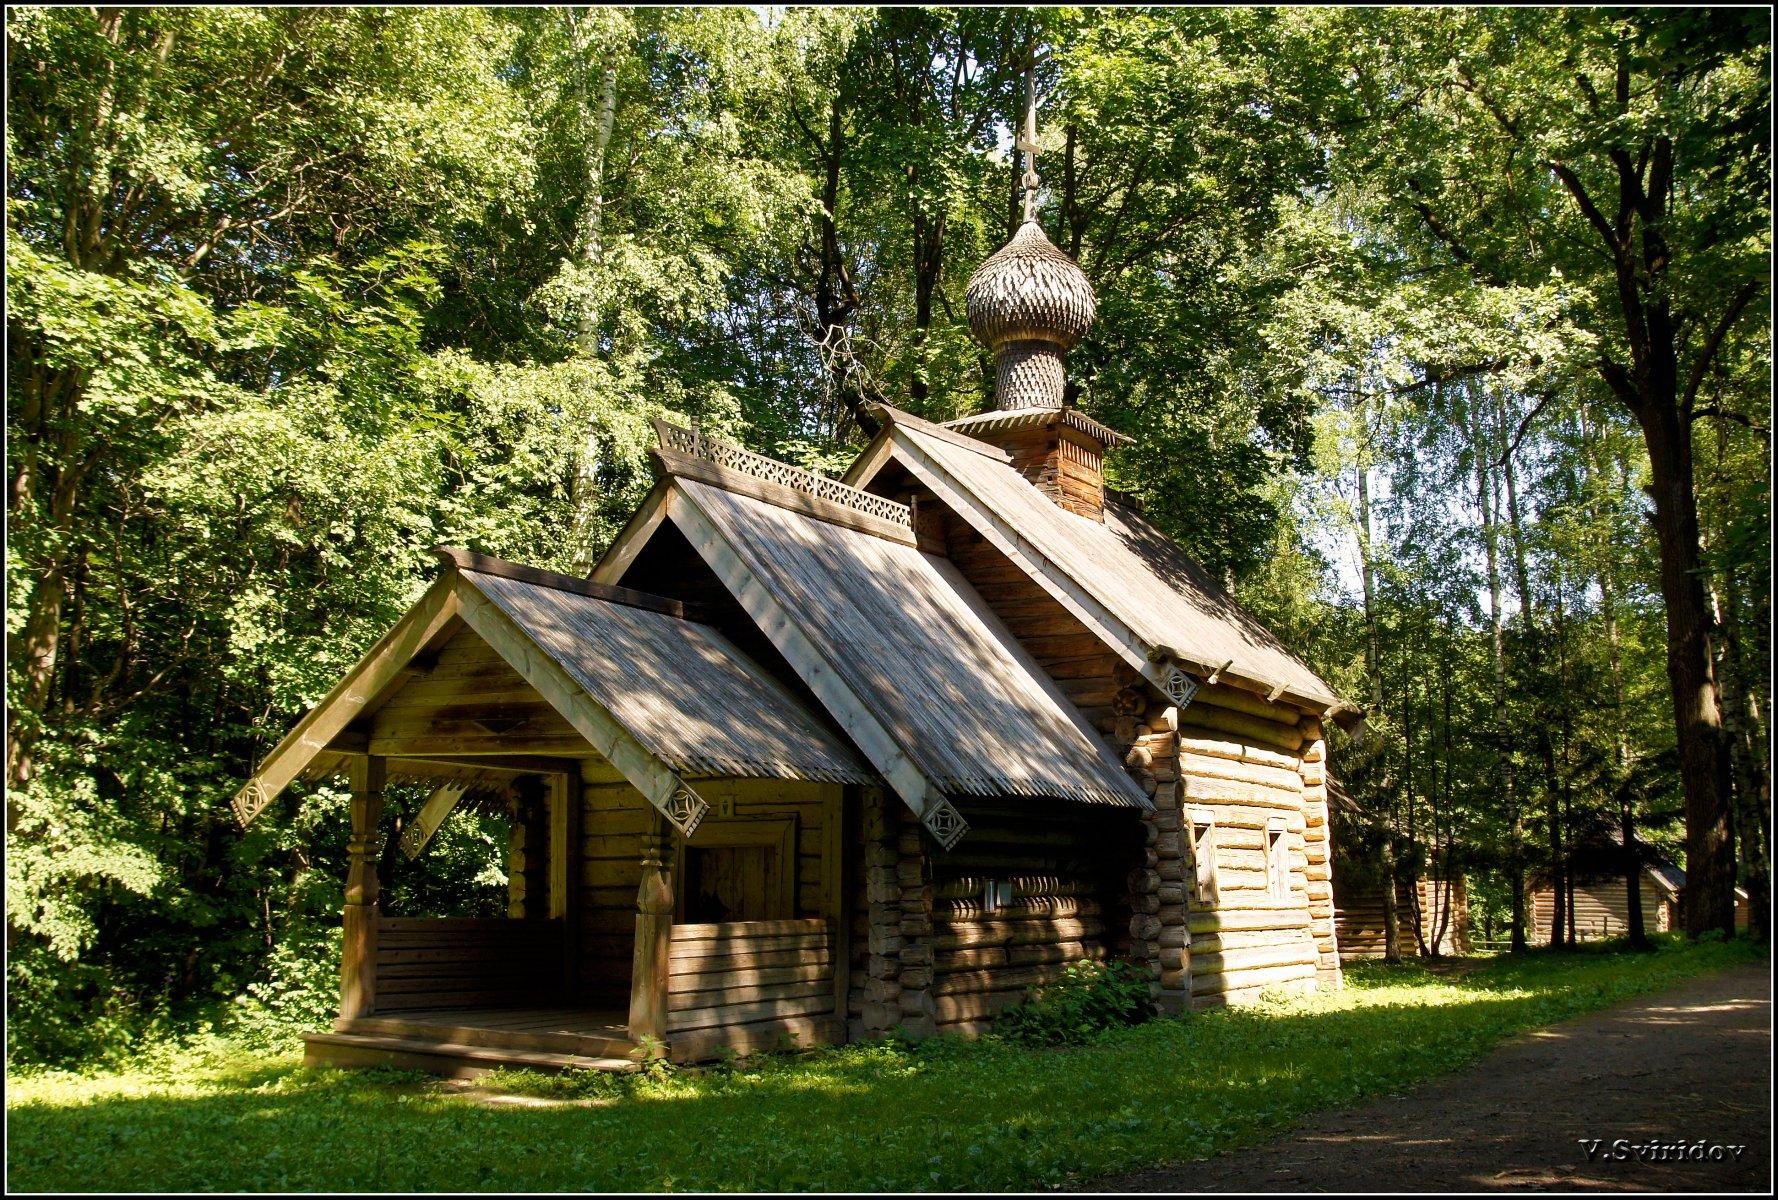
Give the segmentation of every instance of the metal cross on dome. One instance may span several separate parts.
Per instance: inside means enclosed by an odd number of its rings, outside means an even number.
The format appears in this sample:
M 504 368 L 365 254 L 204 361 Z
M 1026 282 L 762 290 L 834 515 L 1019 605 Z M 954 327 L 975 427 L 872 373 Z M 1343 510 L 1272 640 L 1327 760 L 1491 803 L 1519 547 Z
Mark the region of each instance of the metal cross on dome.
M 1035 220 L 1037 194 L 1039 179 L 1036 170 L 1035 159 L 1040 150 L 1036 125 L 1036 86 L 1035 63 L 1025 71 L 1026 112 L 1023 128 L 1015 140 L 1015 148 L 1024 155 L 1024 171 L 1021 182 L 1024 189 L 1024 222 Z

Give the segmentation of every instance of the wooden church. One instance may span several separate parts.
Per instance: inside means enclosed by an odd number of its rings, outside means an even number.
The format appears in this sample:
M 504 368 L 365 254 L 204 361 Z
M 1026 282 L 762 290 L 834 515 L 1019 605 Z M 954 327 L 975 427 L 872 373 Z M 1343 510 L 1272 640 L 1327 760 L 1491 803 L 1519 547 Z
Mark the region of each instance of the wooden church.
M 1359 715 L 1103 480 L 1102 457 L 1125 438 L 1064 402 L 1064 356 L 1090 328 L 1096 304 L 1084 272 L 1049 242 L 1027 207 L 1027 222 L 968 282 L 967 316 L 997 361 L 997 408 L 942 425 L 882 406 L 879 431 L 840 482 L 662 423 L 653 457 L 658 482 L 588 579 L 446 549 L 433 586 L 264 760 L 234 800 L 244 822 L 298 777 L 347 776 L 353 797 L 341 1007 L 334 1029 L 307 1037 L 309 1062 L 472 1072 L 495 1065 L 620 1067 L 649 1052 L 681 1059 L 884 1035 L 974 1032 L 1074 961 L 1124 959 L 1146 966 L 1164 1011 L 1338 984 L 1325 783 L 1325 722 Z M 468 920 L 382 915 L 377 897 L 384 785 L 398 779 L 436 788 L 420 819 L 434 827 L 461 796 L 498 797 L 512 816 L 510 917 Z

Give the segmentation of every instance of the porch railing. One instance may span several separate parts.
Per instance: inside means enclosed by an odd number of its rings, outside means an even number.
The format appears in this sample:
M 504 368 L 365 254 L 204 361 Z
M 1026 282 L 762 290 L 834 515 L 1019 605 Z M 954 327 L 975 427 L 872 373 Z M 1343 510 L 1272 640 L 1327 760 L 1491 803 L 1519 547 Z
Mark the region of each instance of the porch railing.
M 383 918 L 378 920 L 376 932 L 374 1012 L 385 1013 L 422 1009 L 532 1006 L 560 996 L 563 976 L 562 921 L 495 918 Z
M 714 1028 L 831 1014 L 836 1004 L 833 950 L 830 923 L 822 918 L 676 925 L 671 930 L 668 979 L 667 1031 L 674 1034 Z

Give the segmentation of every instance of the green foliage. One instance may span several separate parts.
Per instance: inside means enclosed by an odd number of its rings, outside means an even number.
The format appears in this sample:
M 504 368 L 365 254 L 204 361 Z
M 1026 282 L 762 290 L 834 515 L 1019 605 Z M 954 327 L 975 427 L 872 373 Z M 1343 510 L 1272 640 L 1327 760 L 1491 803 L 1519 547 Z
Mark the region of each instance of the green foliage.
M 1040 220 L 1094 278 L 1101 320 L 1069 363 L 1079 405 L 1137 439 L 1110 457 L 1109 477 L 1346 693 L 1372 706 L 1369 750 L 1335 743 L 1334 771 L 1398 833 L 1401 853 L 1452 845 L 1482 873 L 1512 865 L 1505 776 L 1534 817 L 1558 794 L 1574 829 L 1596 826 L 1631 771 L 1672 775 L 1657 548 L 1645 518 L 1649 469 L 1640 434 L 1605 395 L 1595 361 L 1624 341 L 1607 275 L 1540 156 L 1562 155 L 1597 189 L 1621 139 L 1671 129 L 1689 172 L 1665 231 L 1681 264 L 1665 284 L 1693 347 L 1769 258 L 1768 30 L 1757 14 L 1521 10 L 24 8 L 7 11 L 9 1050 L 23 1061 L 127 1050 L 150 1032 L 242 1020 L 275 1031 L 323 1012 L 343 861 L 344 806 L 325 784 L 286 797 L 242 835 L 223 805 L 260 756 L 426 586 L 441 542 L 564 569 L 585 569 L 648 488 L 649 419 L 666 412 L 821 471 L 838 472 L 861 445 L 860 403 L 880 397 L 942 419 L 981 405 L 993 370 L 966 334 L 962 283 L 1010 229 L 1022 71 L 1034 51 L 1043 99 Z M 1702 541 L 1742 696 L 1769 695 L 1769 327 L 1762 298 L 1725 332 L 1693 414 Z M 454 817 L 421 862 L 399 866 L 389 896 L 408 911 L 497 912 L 499 829 Z M 1356 573 L 1358 468 L 1372 472 L 1374 592 L 1367 610 Z M 1581 81 L 1603 87 L 1623 54 L 1639 86 L 1622 116 L 1596 120 Z M 1770 769 L 1758 707 L 1738 727 L 1755 776 Z M 1545 772 L 1532 749 L 1537 728 L 1561 729 L 1557 772 Z M 1500 459 L 1512 446 L 1521 513 L 1507 526 Z M 1670 787 L 1635 791 L 1642 819 L 1671 808 Z M 1477 510 L 1477 463 L 1494 483 L 1492 522 Z M 1504 586 L 1493 605 L 1484 558 L 1491 533 Z M 1490 625 L 1504 623 L 1503 688 Z M 1382 649 L 1367 661 L 1367 611 Z
M 757 1055 L 726 1070 L 683 1070 L 664 1077 L 498 1073 L 467 1089 L 396 1072 L 324 1072 L 206 1038 L 182 1047 L 148 1048 L 126 1071 L 12 1072 L 8 1097 L 11 1186 L 22 1189 L 559 1191 L 684 1190 L 823 1191 L 1015 1191 L 1074 1187 L 1103 1175 L 1202 1157 L 1271 1137 L 1306 1114 L 1369 1096 L 1395 1094 L 1430 1076 L 1475 1062 L 1503 1038 L 1732 965 L 1766 962 L 1748 941 L 1683 946 L 1665 938 L 1659 954 L 1628 956 L 1605 950 L 1484 959 L 1436 975 L 1419 964 L 1354 968 L 1344 989 L 1114 1030 L 1084 1049 L 1030 1049 L 999 1039 L 933 1038 L 916 1045 L 867 1042 L 794 1056 Z M 489 1102 L 487 1091 L 532 1097 L 527 1103 Z
M 1085 1044 L 1112 1030 L 1137 1025 L 1154 1018 L 1157 1012 L 1147 972 L 1136 964 L 1124 961 L 1102 963 L 1090 959 L 1069 964 L 1055 981 L 1030 989 L 1026 1002 L 1004 1009 L 996 1021 L 996 1031 L 1018 1044 L 1029 1046 Z

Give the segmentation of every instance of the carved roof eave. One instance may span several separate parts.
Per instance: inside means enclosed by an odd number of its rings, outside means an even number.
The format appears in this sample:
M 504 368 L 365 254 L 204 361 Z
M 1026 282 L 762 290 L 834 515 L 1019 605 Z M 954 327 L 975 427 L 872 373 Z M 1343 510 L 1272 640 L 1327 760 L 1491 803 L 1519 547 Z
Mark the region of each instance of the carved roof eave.
M 1077 409 L 1066 408 L 1032 408 L 988 411 L 945 422 L 941 428 L 972 434 L 1041 427 L 1053 423 L 1065 425 L 1099 441 L 1108 448 L 1135 443 L 1135 439 L 1112 429 Z

